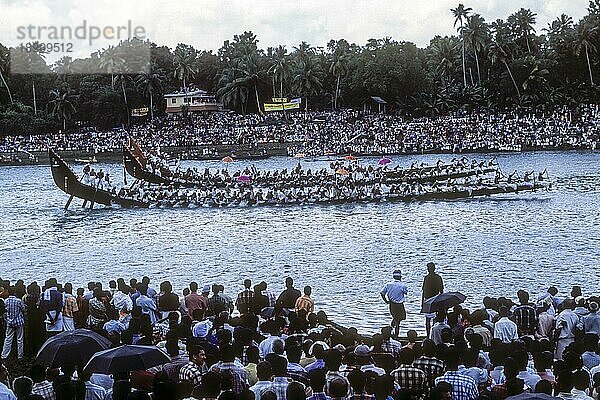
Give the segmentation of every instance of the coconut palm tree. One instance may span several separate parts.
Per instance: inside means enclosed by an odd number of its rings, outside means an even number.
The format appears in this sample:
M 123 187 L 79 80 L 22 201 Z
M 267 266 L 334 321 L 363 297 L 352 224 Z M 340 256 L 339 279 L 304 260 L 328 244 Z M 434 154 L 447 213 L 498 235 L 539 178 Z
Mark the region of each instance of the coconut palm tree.
M 473 50 L 476 62 L 478 80 L 478 84 L 481 84 L 480 64 L 479 62 L 478 53 L 484 49 L 489 29 L 483 18 L 478 14 L 473 14 L 472 16 L 468 17 L 466 26 L 464 28 L 464 40 L 468 43 L 470 48 Z
M 429 50 L 431 55 L 428 58 L 428 63 L 432 70 L 434 70 L 436 75 L 439 76 L 443 87 L 446 87 L 452 79 L 453 72 L 456 71 L 460 58 L 459 45 L 454 37 L 437 37 L 432 40 Z
M 121 72 L 114 77 L 115 82 L 120 84 L 123 97 L 127 113 L 127 117 L 128 127 L 130 124 L 130 113 L 126 91 L 125 87 L 128 82 L 132 81 L 131 75 L 125 70 L 121 70 Z
M 580 56 L 581 52 L 585 51 L 591 86 L 594 85 L 590 57 L 590 53 L 595 53 L 597 49 L 595 44 L 598 31 L 599 28 L 590 18 L 586 17 L 576 26 L 576 39 L 574 45 L 575 55 Z
M 294 51 L 293 55 L 297 58 L 302 60 L 306 60 L 309 58 L 313 57 L 316 53 L 316 49 L 309 44 L 307 42 L 303 41 L 298 46 L 294 47 Z
M 455 18 L 454 25 L 455 29 L 457 24 L 460 24 L 458 30 L 461 36 L 462 44 L 462 59 L 463 77 L 464 87 L 468 86 L 467 85 L 466 73 L 465 50 L 465 45 L 463 31 L 463 21 L 467 21 L 466 20 L 472 8 L 465 8 L 463 4 L 459 4 L 456 9 L 451 9 L 452 14 Z
M 306 110 L 308 110 L 308 100 L 309 96 L 316 94 L 323 88 L 322 82 L 323 70 L 316 57 L 307 57 L 298 59 L 295 64 L 293 77 L 293 81 L 295 89 L 306 98 Z
M 114 92 L 115 89 L 115 75 L 121 73 L 125 68 L 125 60 L 121 53 L 119 49 L 113 46 L 109 46 L 108 48 L 101 53 L 99 61 L 99 67 L 111 75 L 111 87 Z
M 543 28 L 543 30 L 550 34 L 553 34 L 559 36 L 565 35 L 567 33 L 573 28 L 573 18 L 563 13 L 560 17 L 558 17 L 550 23 L 548 24 L 548 28 Z
M 164 71 L 156 66 L 155 64 L 148 64 L 144 69 L 142 73 L 138 74 L 135 81 L 136 85 L 140 88 L 143 94 L 149 97 L 150 103 L 150 107 L 151 119 L 154 119 L 154 113 L 153 100 L 154 94 L 158 91 L 162 89 L 162 83 L 165 79 Z
M 9 49 L 0 44 L 0 80 L 7 90 L 11 105 L 13 103 L 13 99 L 12 94 L 4 75 L 7 74 L 10 68 L 10 58 L 9 53 Z
M 528 52 L 531 53 L 530 36 L 535 30 L 534 26 L 536 22 L 536 18 L 537 14 L 528 9 L 521 8 L 519 11 L 509 16 L 508 21 L 514 28 L 520 36 L 521 38 L 525 38 L 525 40 Z
M 174 52 L 174 56 L 173 60 L 175 68 L 174 73 L 174 77 L 182 81 L 184 90 L 187 90 L 187 84 L 189 79 L 194 77 L 198 71 L 197 66 L 197 51 L 193 47 L 179 43 Z
M 240 108 L 243 115 L 245 115 L 247 107 L 249 89 L 242 83 L 242 81 L 239 77 L 238 69 L 230 67 L 223 70 L 219 82 L 219 89 L 217 93 L 218 98 L 226 105 L 235 108 Z
M 273 83 L 278 79 L 280 87 L 280 92 L 279 97 L 283 98 L 283 87 L 285 79 L 289 76 L 290 71 L 289 60 L 285 46 L 279 45 L 274 51 L 273 56 L 273 60 L 268 72 L 273 74 Z M 275 91 L 272 92 L 275 98 Z
M 46 54 L 43 50 L 45 47 L 38 42 L 33 42 L 29 48 L 25 48 L 24 46 L 20 46 L 19 51 L 11 53 L 11 56 L 16 55 L 20 59 L 17 65 L 21 65 L 25 73 L 29 73 L 31 76 L 34 114 L 37 115 L 37 96 L 35 75 L 48 71 L 48 68 L 45 62 L 45 58 Z
M 340 82 L 342 78 L 348 74 L 348 55 L 346 49 L 339 46 L 332 55 L 329 71 L 336 79 L 336 86 L 334 102 L 334 108 L 337 109 L 338 107 L 338 99 L 340 92 Z
M 509 55 L 503 44 L 497 41 L 492 41 L 489 46 L 488 51 L 492 65 L 500 61 L 505 67 L 516 90 L 518 98 L 521 99 L 521 94 L 518 86 L 515 80 L 507 61 L 509 57 Z
M 254 88 L 255 95 L 258 111 L 262 116 L 262 109 L 259 97 L 258 88 L 259 84 L 264 81 L 264 75 L 265 69 L 263 65 L 263 60 L 258 52 L 259 51 L 253 51 L 243 57 L 239 60 L 237 68 L 240 75 L 241 83 Z
M 66 120 L 70 118 L 75 111 L 75 107 L 71 99 L 71 94 L 67 91 L 62 92 L 58 90 L 50 90 L 50 101 L 48 102 L 48 106 L 51 107 L 51 114 L 59 118 L 63 123 L 63 133 L 66 129 Z

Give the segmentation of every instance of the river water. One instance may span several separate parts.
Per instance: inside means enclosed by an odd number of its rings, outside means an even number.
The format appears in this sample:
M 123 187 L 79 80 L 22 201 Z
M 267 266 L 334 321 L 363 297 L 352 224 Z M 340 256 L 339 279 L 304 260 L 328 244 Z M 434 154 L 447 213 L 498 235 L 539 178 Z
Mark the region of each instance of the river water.
M 547 168 L 554 183 L 553 190 L 479 199 L 405 203 L 270 207 L 227 209 L 157 209 L 135 210 L 109 209 L 82 210 L 80 200 L 75 200 L 67 213 L 62 209 L 68 197 L 53 184 L 49 166 L 0 167 L 0 276 L 5 279 L 43 282 L 47 277 L 56 276 L 61 282 L 70 281 L 77 287 L 95 279 L 107 283 L 109 279 L 149 276 L 155 288 L 161 280 L 169 279 L 179 293 L 192 279 L 203 284 L 224 283 L 226 292 L 233 297 L 241 290 L 243 279 L 265 280 L 273 291 L 281 292 L 285 276 L 293 276 L 298 288 L 311 284 L 318 308 L 343 325 L 355 326 L 362 332 L 372 332 L 389 321 L 387 310 L 378 293 L 396 268 L 401 268 L 410 290 L 407 303 L 408 319 L 402 326 L 424 331 L 423 319 L 419 313 L 422 280 L 429 260 L 435 262 L 448 290 L 459 290 L 467 295 L 466 306 L 480 305 L 484 295 L 515 297 L 521 287 L 536 295 L 553 283 L 565 296 L 574 284 L 582 285 L 585 293 L 598 292 L 598 267 L 600 263 L 600 152 L 534 153 L 496 155 L 503 171 Z M 293 168 L 297 160 L 280 157 L 254 163 L 259 168 Z M 416 160 L 434 163 L 438 156 L 395 156 L 392 163 L 407 166 Z M 121 179 L 123 167 L 117 163 L 99 165 Z M 221 162 L 186 162 L 199 167 L 221 168 Z M 326 166 L 326 162 L 304 163 L 305 169 Z M 229 166 L 230 170 L 251 164 L 240 161 Z M 367 159 L 360 162 L 376 164 L 377 159 Z M 81 164 L 73 167 L 80 173 Z

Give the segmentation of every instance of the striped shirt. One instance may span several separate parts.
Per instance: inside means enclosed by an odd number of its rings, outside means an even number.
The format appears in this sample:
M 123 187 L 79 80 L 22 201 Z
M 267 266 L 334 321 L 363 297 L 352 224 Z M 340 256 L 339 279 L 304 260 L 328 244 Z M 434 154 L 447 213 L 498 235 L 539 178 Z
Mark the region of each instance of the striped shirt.
M 219 371 L 229 370 L 233 377 L 233 391 L 237 394 L 239 394 L 249 387 L 248 386 L 247 372 L 244 369 L 240 367 L 233 362 L 225 362 L 221 361 L 210 368 L 215 369 Z
M 5 319 L 8 327 L 14 328 L 15 327 L 19 327 L 24 325 L 24 317 L 25 307 L 24 303 L 13 295 L 10 295 L 5 301 L 5 306 L 6 310 Z
M 401 343 L 391 338 L 381 343 L 381 350 L 388 353 L 392 354 L 393 356 L 396 361 L 399 359 L 399 355 L 402 347 Z
M 236 302 L 236 306 L 239 311 L 240 305 L 244 305 L 248 307 L 251 310 L 253 306 L 254 294 L 253 290 L 247 289 L 238 294 Z
M 65 317 L 72 318 L 74 317 L 74 313 L 79 311 L 79 307 L 78 306 L 76 297 L 71 294 L 65 294 L 65 298 L 64 305 L 63 314 Z
M 521 335 L 533 334 L 536 330 L 538 326 L 538 319 L 537 314 L 535 310 L 532 306 L 528 305 L 521 305 L 516 308 L 513 312 L 513 319 L 516 324 Z
M 270 307 L 274 307 L 277 299 L 275 294 L 269 291 L 265 290 L 261 293 L 264 295 L 268 298 Z
M 304 310 L 309 314 L 313 312 L 314 312 L 314 300 L 309 296 L 305 294 L 297 299 L 295 305 L 296 313 L 300 310 Z
M 273 381 L 272 382 L 272 388 L 273 390 L 277 396 L 277 400 L 286 400 L 286 394 L 287 388 L 291 381 L 289 378 L 285 377 L 274 377 Z

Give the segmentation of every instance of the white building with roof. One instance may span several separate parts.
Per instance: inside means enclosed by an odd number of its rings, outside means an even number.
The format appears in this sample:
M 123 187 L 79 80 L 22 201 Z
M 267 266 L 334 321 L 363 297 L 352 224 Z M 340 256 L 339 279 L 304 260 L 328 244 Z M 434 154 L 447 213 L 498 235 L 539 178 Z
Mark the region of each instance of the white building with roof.
M 215 95 L 203 90 L 193 89 L 163 95 L 166 102 L 166 113 L 178 113 L 182 112 L 182 106 L 187 106 L 189 111 L 193 112 L 198 111 L 223 111 L 223 104 L 218 102 Z

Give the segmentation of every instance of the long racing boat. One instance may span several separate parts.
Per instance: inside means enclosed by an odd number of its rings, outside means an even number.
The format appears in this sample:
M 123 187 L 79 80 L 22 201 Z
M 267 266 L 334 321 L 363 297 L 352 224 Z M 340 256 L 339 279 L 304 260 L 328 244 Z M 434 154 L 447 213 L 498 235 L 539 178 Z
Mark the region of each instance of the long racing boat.
M 70 197 L 65 207 L 66 210 L 74 197 L 80 198 L 84 200 L 84 205 L 90 201 L 90 208 L 93 208 L 94 204 L 101 204 L 109 207 L 115 205 L 128 208 L 133 207 L 143 208 L 148 207 L 148 204 L 137 200 L 122 197 L 106 190 L 83 183 L 66 163 L 58 154 L 49 148 L 49 154 L 52 176 L 55 183 L 61 190 L 70 195 Z

